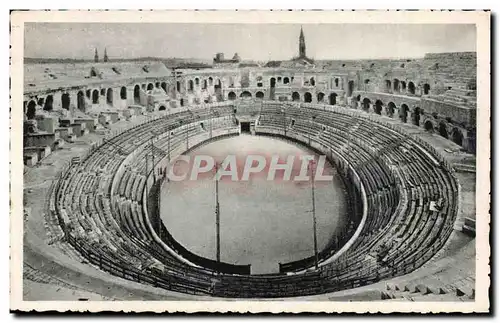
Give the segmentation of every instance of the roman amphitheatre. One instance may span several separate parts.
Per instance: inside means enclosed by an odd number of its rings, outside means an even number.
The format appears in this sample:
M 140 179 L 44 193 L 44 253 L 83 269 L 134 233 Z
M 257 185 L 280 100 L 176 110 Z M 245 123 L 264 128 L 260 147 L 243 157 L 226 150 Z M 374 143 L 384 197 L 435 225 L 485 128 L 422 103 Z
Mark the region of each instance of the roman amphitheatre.
M 475 297 L 476 52 L 429 53 L 418 59 L 315 60 L 307 56 L 303 30 L 298 33 L 298 56 L 289 60 L 246 64 L 237 53 L 230 60 L 218 53 L 209 66 L 171 66 L 161 61 L 114 61 L 107 56 L 84 62 L 24 62 L 24 234 L 23 289 L 24 300 L 169 300 L 294 299 L 344 301 L 376 300 L 437 301 L 473 301 Z M 203 154 L 218 156 L 250 152 L 289 155 L 314 154 L 328 157 L 327 169 L 334 177 L 328 184 L 317 183 L 311 199 L 312 183 L 279 183 L 255 179 L 245 183 L 218 182 L 216 205 L 214 180 L 175 183 L 165 180 L 166 164 L 177 156 Z M 315 214 L 314 245 L 311 204 Z

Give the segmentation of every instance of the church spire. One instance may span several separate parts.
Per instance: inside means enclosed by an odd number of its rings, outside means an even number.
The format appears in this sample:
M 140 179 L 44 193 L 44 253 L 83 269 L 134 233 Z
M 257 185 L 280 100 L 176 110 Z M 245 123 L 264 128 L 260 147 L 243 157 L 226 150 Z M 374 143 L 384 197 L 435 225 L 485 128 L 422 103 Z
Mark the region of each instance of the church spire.
M 306 56 L 306 48 L 305 39 L 302 26 L 301 27 L 299 39 L 299 58 L 305 58 Z
M 95 62 L 97 63 L 99 60 L 99 58 L 97 48 L 95 48 L 94 61 Z
M 105 47 L 103 61 L 106 62 L 108 62 L 108 57 L 106 48 Z

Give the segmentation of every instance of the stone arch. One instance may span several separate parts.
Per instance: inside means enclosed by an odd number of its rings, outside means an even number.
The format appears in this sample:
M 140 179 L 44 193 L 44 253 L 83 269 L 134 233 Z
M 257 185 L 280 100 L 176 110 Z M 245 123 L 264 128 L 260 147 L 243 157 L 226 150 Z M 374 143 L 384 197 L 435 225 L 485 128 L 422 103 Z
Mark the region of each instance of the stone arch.
M 67 93 L 63 93 L 61 96 L 61 100 L 62 108 L 66 110 L 69 110 L 70 108 L 70 102 L 71 104 L 70 95 Z
M 82 90 L 77 93 L 77 109 L 83 112 L 85 112 L 86 108 L 86 105 L 85 96 Z
M 317 102 L 323 102 L 324 98 L 325 98 L 325 94 L 323 92 L 319 92 L 318 94 L 317 92 Z
M 89 99 L 91 99 L 91 93 L 92 95 L 91 91 L 92 93 L 91 89 L 87 89 L 86 92 L 86 97 Z
M 167 87 L 167 83 L 165 82 L 161 82 L 160 86 L 164 91 L 166 93 L 168 92 Z
M 178 81 L 176 83 L 176 88 L 177 92 L 180 92 L 181 90 L 181 83 L 182 82 Z
M 408 119 L 408 113 L 409 109 L 408 105 L 404 104 L 401 105 L 400 114 L 400 118 L 402 122 L 406 123 Z
M 264 99 L 264 93 L 261 91 L 256 92 L 256 95 L 255 95 L 257 99 Z
M 198 86 L 199 86 L 200 82 L 200 80 L 197 76 L 195 79 L 195 85 Z
M 399 91 L 399 84 L 400 86 L 399 78 L 398 80 L 397 78 L 393 80 L 393 88 L 394 92 L 398 93 Z
M 368 111 L 370 107 L 371 102 L 370 99 L 366 98 L 364 98 L 362 102 L 362 109 L 366 111 Z
M 393 117 L 393 116 L 395 112 L 397 107 L 396 106 L 394 102 L 389 102 L 386 109 L 386 112 L 389 117 Z
M 411 94 L 415 94 L 415 85 L 414 83 L 410 81 L 408 84 L 408 92 Z
M 154 89 L 154 84 L 153 83 L 149 83 L 147 86 L 147 91 L 150 91 Z
M 407 85 L 405 81 L 401 81 L 400 84 L 401 82 L 401 89 L 402 91 L 406 91 Z
M 134 102 L 136 103 L 140 103 L 140 91 L 141 89 L 139 85 L 135 85 L 134 90 Z
M 126 100 L 127 98 L 127 89 L 124 85 L 122 88 L 121 86 L 120 93 L 120 99 L 122 100 Z
M 156 82 L 155 85 L 156 88 L 160 88 L 160 82 Z
M 390 80 L 385 80 L 386 93 L 387 92 L 391 92 L 392 86 L 391 88 L 392 84 Z
M 336 105 L 337 101 L 337 94 L 334 92 L 332 92 L 329 97 L 329 104 L 332 105 Z
M 45 100 L 44 105 L 44 106 L 43 110 L 50 111 L 54 110 L 53 109 L 53 97 L 52 95 L 48 95 Z
M 448 133 L 446 124 L 444 122 L 440 122 L 438 127 L 438 131 L 441 136 L 447 139 L 448 139 Z
M 423 93 L 424 95 L 428 95 L 430 92 L 430 85 L 427 83 L 426 82 L 423 86 Z
M 455 127 L 452 131 L 452 141 L 456 143 L 457 145 L 462 146 L 463 144 L 463 136 L 462 131 Z
M 352 96 L 354 89 L 354 81 L 352 80 L 348 82 L 348 89 L 347 96 L 350 97 Z
M 104 88 L 103 87 L 100 91 L 100 95 L 103 96 L 107 95 L 106 94 L 106 89 Z
M 335 78 L 334 83 L 335 83 L 335 87 L 337 87 L 338 89 L 339 85 L 339 78 Z
M 434 126 L 432 122 L 433 121 L 427 120 L 424 123 L 424 129 L 429 132 L 433 132 L 434 130 Z
M 289 84 L 290 82 L 290 81 L 289 77 L 284 77 L 283 80 L 283 84 Z
M 304 97 L 304 102 L 309 103 L 313 102 L 312 101 L 312 94 L 309 92 L 305 92 Z
M 36 112 L 36 107 L 37 105 L 35 101 L 34 100 L 30 100 L 27 106 L 26 116 L 28 120 L 33 119 L 35 118 Z
M 228 99 L 230 100 L 234 100 L 236 99 L 236 95 L 235 92 L 232 91 L 228 93 Z
M 214 78 L 210 77 L 208 79 L 208 85 L 211 86 L 213 85 L 213 79 Z
M 202 83 L 203 85 L 202 84 L 202 89 L 207 89 L 208 85 L 208 83 L 207 79 L 204 79 Z
M 162 104 L 159 108 L 159 111 L 165 111 L 166 109 L 167 108 L 163 105 Z
M 311 86 L 315 86 L 316 82 L 315 84 L 315 78 L 313 77 L 311 77 L 309 81 L 309 83 Z
M 419 107 L 415 107 L 413 111 L 412 121 L 414 125 L 418 126 L 420 125 L 421 111 Z
M 244 91 L 240 94 L 240 98 L 247 99 L 252 98 L 252 94 L 248 91 Z
M 271 79 L 270 77 L 270 87 L 273 88 L 275 87 L 276 83 L 276 78 L 272 77 Z
M 299 92 L 293 92 L 292 95 L 292 101 L 300 101 L 300 96 Z
M 38 105 L 42 107 L 43 105 L 44 107 L 44 100 L 45 102 L 44 98 L 39 98 L 37 102 Z
M 194 84 L 193 80 L 189 80 L 188 83 L 188 89 L 189 91 L 193 91 L 194 89 Z
M 92 103 L 94 104 L 98 104 L 99 102 L 99 91 L 96 89 L 95 88 L 92 92 Z
M 380 100 L 376 100 L 374 108 L 374 112 L 377 114 L 381 115 L 381 112 L 383 108 L 383 102 Z
M 112 105 L 113 103 L 113 90 L 112 88 L 108 88 L 107 90 L 106 97 L 106 103 Z

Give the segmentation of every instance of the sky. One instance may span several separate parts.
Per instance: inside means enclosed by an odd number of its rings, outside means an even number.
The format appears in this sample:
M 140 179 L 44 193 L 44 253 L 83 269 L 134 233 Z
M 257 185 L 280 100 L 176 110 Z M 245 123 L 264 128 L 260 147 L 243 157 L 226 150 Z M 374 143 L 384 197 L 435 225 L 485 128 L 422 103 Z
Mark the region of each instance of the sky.
M 25 23 L 25 57 L 54 58 L 93 59 L 95 47 L 97 48 L 101 58 L 105 47 L 110 58 L 165 57 L 192 58 L 211 60 L 217 52 L 223 52 L 227 58 L 231 58 L 236 51 L 243 60 L 286 60 L 298 55 L 298 41 L 301 25 L 295 24 L 231 24 L 169 23 Z M 423 57 L 425 53 L 471 51 L 476 51 L 476 34 L 475 25 L 465 24 L 303 24 L 308 56 L 315 59 L 408 58 Z

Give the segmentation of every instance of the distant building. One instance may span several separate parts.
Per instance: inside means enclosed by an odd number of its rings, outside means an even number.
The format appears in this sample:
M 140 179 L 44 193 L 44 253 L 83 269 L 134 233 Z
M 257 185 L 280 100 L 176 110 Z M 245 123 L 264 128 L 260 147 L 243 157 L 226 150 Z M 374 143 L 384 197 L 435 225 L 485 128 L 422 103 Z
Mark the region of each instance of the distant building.
M 99 62 L 99 58 L 97 48 L 95 48 L 94 61 L 95 62 Z
M 105 47 L 103 61 L 106 62 L 108 62 L 108 57 L 106 48 Z
M 224 53 L 216 53 L 215 58 L 214 56 L 213 63 L 214 67 L 237 67 L 241 60 L 240 56 L 236 52 L 233 56 L 232 59 L 225 59 L 224 57 Z

